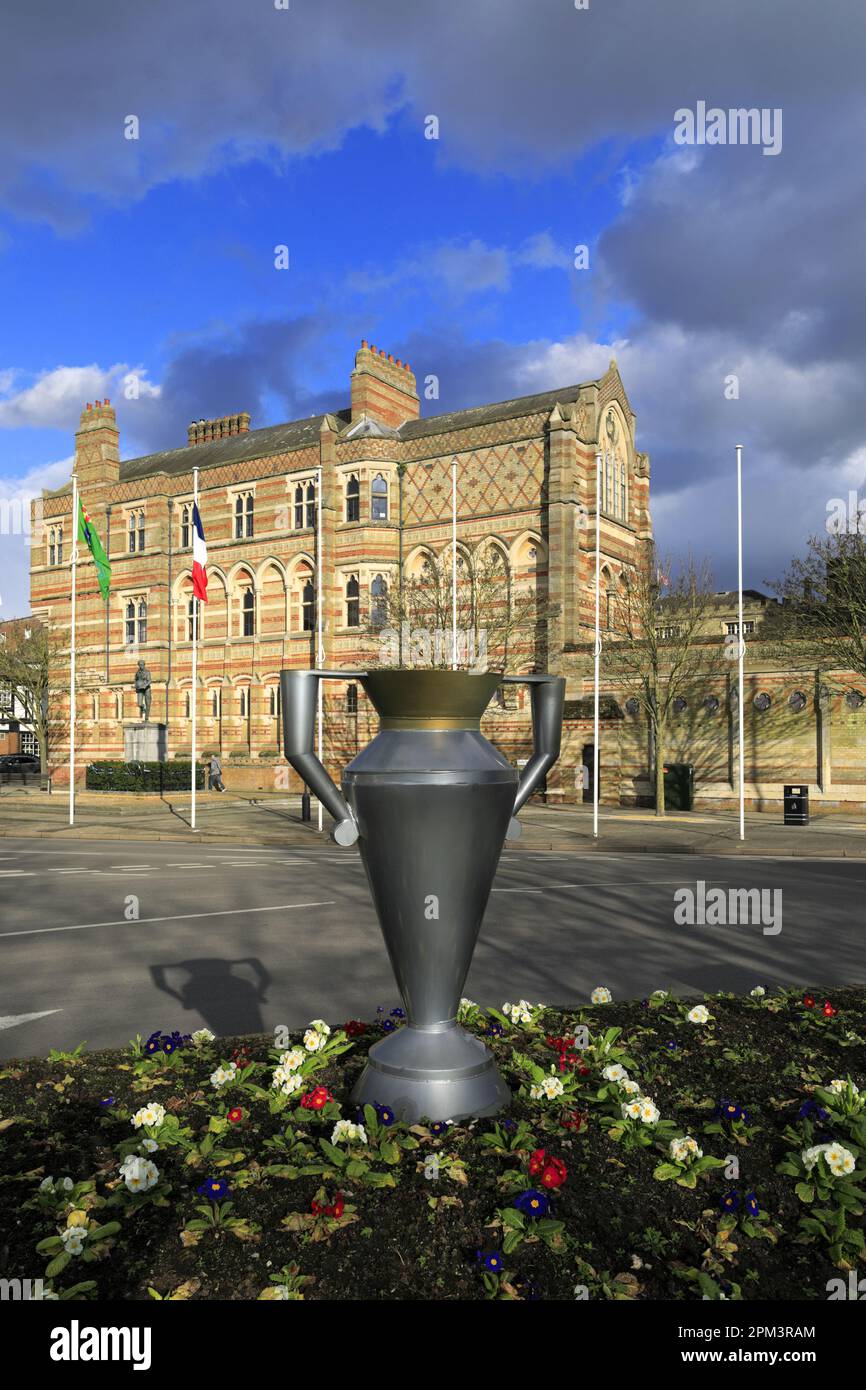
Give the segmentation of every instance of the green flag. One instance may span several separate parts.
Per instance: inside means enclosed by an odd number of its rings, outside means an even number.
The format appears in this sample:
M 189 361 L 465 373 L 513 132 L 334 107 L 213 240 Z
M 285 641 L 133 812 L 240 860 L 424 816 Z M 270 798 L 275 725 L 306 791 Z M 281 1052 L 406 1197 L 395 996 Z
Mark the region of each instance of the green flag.
M 88 515 L 79 496 L 78 540 L 86 543 L 96 565 L 99 588 L 103 599 L 108 600 L 110 583 L 111 567 L 93 524 Z

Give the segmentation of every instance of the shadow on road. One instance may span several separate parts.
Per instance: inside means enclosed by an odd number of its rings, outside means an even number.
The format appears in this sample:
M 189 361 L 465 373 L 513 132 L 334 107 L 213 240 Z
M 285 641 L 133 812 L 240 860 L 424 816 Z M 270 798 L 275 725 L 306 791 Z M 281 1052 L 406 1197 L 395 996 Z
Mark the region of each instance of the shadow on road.
M 152 981 L 159 990 L 179 1002 L 184 1010 L 197 1012 L 218 1037 L 242 1033 L 259 1033 L 265 1031 L 260 1005 L 267 1003 L 265 992 L 271 982 L 271 976 L 257 956 L 226 960 L 214 956 L 150 965 Z M 185 972 L 187 978 L 179 980 L 177 989 L 169 983 L 168 972 Z M 248 967 L 254 978 L 247 978 L 235 972 L 237 967 Z

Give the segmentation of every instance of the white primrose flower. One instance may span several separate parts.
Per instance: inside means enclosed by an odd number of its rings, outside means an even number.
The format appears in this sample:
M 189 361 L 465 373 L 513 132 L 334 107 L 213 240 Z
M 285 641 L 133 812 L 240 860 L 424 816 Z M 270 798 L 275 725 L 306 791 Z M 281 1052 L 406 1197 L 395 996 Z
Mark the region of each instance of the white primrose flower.
M 62 1232 L 60 1237 L 66 1253 L 74 1256 L 78 1256 L 82 1253 L 86 1237 L 86 1230 L 81 1227 L 68 1227 Z
M 335 1145 L 344 1141 L 348 1143 L 357 1142 L 365 1144 L 367 1140 L 366 1132 L 363 1126 L 342 1118 L 335 1125 L 331 1137 L 331 1143 Z
M 759 998 L 764 997 L 766 993 L 765 987 L 758 985 L 751 990 L 750 993 L 752 997 Z
M 687 1163 L 702 1157 L 703 1153 L 694 1138 L 690 1136 L 684 1136 L 673 1139 L 670 1144 L 670 1156 L 676 1163 Z
M 284 1095 L 289 1096 L 301 1089 L 304 1083 L 303 1078 L 297 1073 L 290 1073 L 278 1067 L 275 1071 L 272 1083 L 273 1087 L 279 1089 Z
M 331 1033 L 331 1028 L 323 1019 L 315 1019 L 310 1022 L 309 1028 L 317 1032 L 327 1038 Z
M 620 1090 L 629 1095 L 638 1096 L 640 1093 L 640 1087 L 638 1083 L 630 1079 L 628 1079 L 620 1083 Z
M 832 1173 L 836 1176 L 845 1176 L 854 1171 L 855 1161 L 853 1153 L 837 1142 L 826 1145 L 825 1160 Z
M 121 1172 L 127 1188 L 130 1192 L 137 1193 L 147 1191 L 155 1185 L 159 1177 L 159 1171 L 154 1163 L 147 1159 L 131 1155 L 124 1162 L 121 1166 Z
M 66 1191 L 71 1191 L 74 1186 L 73 1180 L 68 1175 L 58 1180 L 58 1187 L 59 1187 Z
M 859 1089 L 855 1083 L 850 1083 L 845 1080 L 837 1078 L 833 1080 L 829 1083 L 828 1089 L 836 1094 L 841 1094 L 845 1092 L 850 1084 L 852 1095 L 859 1095 Z
M 159 1144 L 154 1140 L 150 1138 L 145 1138 L 142 1142 L 142 1149 L 148 1153 L 153 1153 L 159 1149 Z
M 144 1126 L 150 1128 L 157 1128 L 165 1121 L 166 1112 L 163 1106 L 156 1102 L 150 1102 L 137 1111 L 131 1120 L 133 1127 L 138 1128 Z
M 641 1121 L 646 1124 L 653 1124 L 657 1123 L 660 1117 L 660 1112 L 651 1098 L 647 1097 L 641 1097 L 638 1101 L 640 1117 Z
M 193 1043 L 196 1047 L 205 1045 L 215 1040 L 215 1036 L 208 1028 L 203 1028 L 195 1031 L 190 1035 Z
M 470 1009 L 478 1007 L 476 1002 L 463 996 L 460 1001 L 460 1009 Z
M 309 1053 L 314 1053 L 323 1049 L 327 1042 L 327 1036 L 316 1029 L 311 1027 L 305 1032 L 303 1041 L 306 1049 Z
M 825 1151 L 826 1145 L 815 1145 L 803 1151 L 801 1157 L 805 1168 L 807 1172 L 811 1172 L 817 1163 L 822 1153 Z
M 218 1090 L 234 1082 L 237 1072 L 237 1063 L 231 1062 L 224 1067 L 220 1066 L 211 1074 L 210 1079 L 212 1085 Z
M 515 1005 L 508 1003 L 503 1004 L 502 1011 L 514 1024 L 529 1024 L 532 1020 L 532 1012 L 533 1006 L 527 1001 L 522 999 Z
M 623 1118 L 640 1119 L 642 1099 L 637 1097 L 636 1099 L 621 1104 L 621 1111 Z
M 661 989 L 657 989 L 652 992 L 652 997 L 657 998 L 663 999 L 668 997 L 668 991 Z
M 687 1020 L 695 1024 L 702 1024 L 707 1023 L 710 1019 L 710 1015 L 708 1009 L 703 1005 L 696 1005 L 687 1013 Z
M 602 1004 L 612 1002 L 612 995 L 608 987 L 595 987 L 591 994 L 591 1003 L 596 1004 Z
M 629 1079 L 627 1071 L 621 1064 L 611 1064 L 604 1068 L 602 1075 L 605 1080 L 616 1082 L 623 1082 Z
M 303 1064 L 306 1059 L 306 1053 L 300 1048 L 293 1048 L 281 1054 L 279 1060 L 279 1066 L 287 1072 L 291 1072 L 295 1071 Z
M 54 1183 L 52 1177 L 48 1176 L 43 1179 L 39 1186 L 39 1191 L 46 1192 L 54 1191 Z

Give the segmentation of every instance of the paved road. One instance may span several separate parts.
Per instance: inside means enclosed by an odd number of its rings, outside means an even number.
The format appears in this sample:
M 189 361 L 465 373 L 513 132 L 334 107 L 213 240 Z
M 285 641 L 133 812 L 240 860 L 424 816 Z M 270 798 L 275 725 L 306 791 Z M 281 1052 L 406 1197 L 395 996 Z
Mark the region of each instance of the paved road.
M 319 845 L 307 852 L 266 847 L 182 846 L 124 841 L 53 844 L 5 838 L 0 844 L 0 1056 L 29 1055 L 87 1040 L 90 1047 L 117 1045 L 160 1026 L 187 1030 L 206 1025 L 219 1035 L 301 1025 L 312 1018 L 372 1017 L 377 1005 L 399 1003 L 357 853 Z M 594 985 L 605 984 L 619 997 L 639 997 L 660 986 L 684 994 L 717 989 L 747 990 L 757 983 L 831 985 L 866 981 L 863 916 L 866 864 L 855 861 L 715 858 L 525 852 L 505 852 L 466 989 L 482 1004 L 524 997 L 554 1003 L 585 1001 Z M 674 922 L 674 892 L 702 880 L 710 887 L 782 889 L 782 931 L 767 935 L 761 925 L 685 926 Z

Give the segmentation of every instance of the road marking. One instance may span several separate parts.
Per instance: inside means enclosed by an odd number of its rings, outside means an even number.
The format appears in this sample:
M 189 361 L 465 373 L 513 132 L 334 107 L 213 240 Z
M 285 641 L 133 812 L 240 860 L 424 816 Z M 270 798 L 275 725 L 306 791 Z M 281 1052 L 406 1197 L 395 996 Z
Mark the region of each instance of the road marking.
M 135 864 L 119 865 L 115 864 L 108 867 L 111 870 L 120 870 L 124 871 L 137 870 L 151 870 L 155 867 L 148 864 Z
M 133 924 L 127 919 L 87 924 L 78 924 L 35 929 L 28 929 L 24 931 L 0 933 L 0 939 L 77 930 L 93 929 L 102 927 L 139 925 L 216 917 L 226 915 L 241 915 L 266 912 L 294 910 L 324 906 L 335 905 L 336 899 L 317 902 L 310 902 L 259 907 L 222 910 L 206 913 L 190 913 L 159 917 L 137 919 Z
M 0 876 L 5 877 L 9 877 L 34 876 L 36 871 L 25 871 L 15 869 L 17 870 L 0 870 Z
M 187 869 L 211 869 L 215 866 L 210 863 L 169 862 L 162 867 L 177 867 Z
M 54 1014 L 63 1010 L 57 1009 L 43 1011 L 23 1014 L 15 1016 L 0 1016 L 0 1030 L 11 1028 L 27 1022 L 36 1020 L 46 1016 Z

